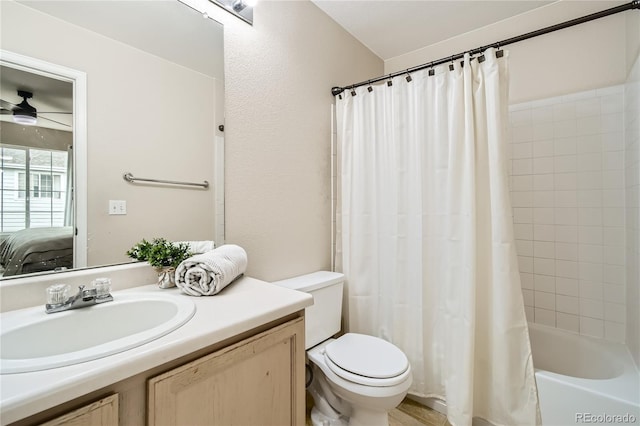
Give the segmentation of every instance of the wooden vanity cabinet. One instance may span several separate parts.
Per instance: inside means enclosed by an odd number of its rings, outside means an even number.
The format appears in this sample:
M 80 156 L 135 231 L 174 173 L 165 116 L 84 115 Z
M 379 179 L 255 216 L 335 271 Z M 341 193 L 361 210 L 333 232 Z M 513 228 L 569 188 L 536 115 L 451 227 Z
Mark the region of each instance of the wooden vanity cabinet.
M 300 311 L 194 352 L 152 369 L 11 424 L 11 426 L 39 425 L 54 426 L 135 426 L 152 425 L 175 426 L 196 425 L 200 426 L 265 425 L 305 425 L 305 389 L 304 311 Z
M 271 329 L 148 380 L 148 425 L 154 425 L 304 425 L 304 322 L 299 319 Z

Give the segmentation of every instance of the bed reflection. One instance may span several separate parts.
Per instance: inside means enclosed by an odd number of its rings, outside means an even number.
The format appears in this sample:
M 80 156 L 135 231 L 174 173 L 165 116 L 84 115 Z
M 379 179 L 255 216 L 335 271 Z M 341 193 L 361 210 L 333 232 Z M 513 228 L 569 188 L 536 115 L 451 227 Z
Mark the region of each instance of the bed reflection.
M 0 264 L 3 268 L 2 273 L 4 277 L 22 274 L 73 268 L 73 227 L 69 226 L 62 227 L 28 228 L 12 233 L 0 243 Z

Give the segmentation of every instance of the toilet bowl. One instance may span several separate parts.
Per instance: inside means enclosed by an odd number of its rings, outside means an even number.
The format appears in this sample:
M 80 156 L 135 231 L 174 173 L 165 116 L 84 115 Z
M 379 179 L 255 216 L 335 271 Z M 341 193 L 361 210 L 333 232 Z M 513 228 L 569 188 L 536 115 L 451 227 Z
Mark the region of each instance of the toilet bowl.
M 406 356 L 399 348 L 381 338 L 355 333 L 349 333 L 337 338 L 332 337 L 340 331 L 342 292 L 344 276 L 338 273 L 322 271 L 276 282 L 274 284 L 310 293 L 314 296 L 314 305 L 305 310 L 305 345 L 312 375 L 307 387 L 314 399 L 314 407 L 311 415 L 314 426 L 388 426 L 388 412 L 401 403 L 412 383 L 411 367 Z
M 382 345 L 388 345 L 404 357 L 404 355 L 399 349 L 385 341 L 371 336 L 361 335 L 350 333 L 338 339 L 330 339 L 307 351 L 308 358 L 314 367 L 314 380 L 325 380 L 329 389 L 337 399 L 338 413 L 343 422 L 338 424 L 381 426 L 388 425 L 388 412 L 400 404 L 407 393 L 412 383 L 411 369 L 405 356 L 403 360 L 395 359 L 396 363 L 378 353 L 368 351 L 372 341 L 367 345 L 358 345 L 360 338 L 377 340 Z M 352 349 L 352 359 L 342 360 L 349 367 L 353 367 L 353 361 L 359 359 L 368 364 L 379 364 L 369 374 L 366 367 L 361 366 L 359 374 L 353 372 L 334 362 L 327 352 L 331 350 L 333 345 L 341 344 L 342 338 L 347 338 Z M 336 418 L 336 413 L 325 409 L 322 405 L 314 407 L 321 415 L 316 414 L 320 425 L 329 423 Z M 325 386 L 323 397 L 327 391 Z

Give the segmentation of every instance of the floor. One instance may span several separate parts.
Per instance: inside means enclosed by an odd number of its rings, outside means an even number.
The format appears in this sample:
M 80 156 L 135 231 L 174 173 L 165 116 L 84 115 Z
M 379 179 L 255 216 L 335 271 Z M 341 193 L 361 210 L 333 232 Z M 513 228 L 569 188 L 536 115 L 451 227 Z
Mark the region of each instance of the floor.
M 412 400 L 405 398 L 401 404 L 395 409 L 390 412 L 389 417 L 390 426 L 451 426 L 444 415 L 430 408 L 424 406 Z
M 389 422 L 390 426 L 451 426 L 444 415 L 430 408 L 424 406 L 405 397 L 405 400 L 395 409 L 390 412 L 389 417 Z M 310 418 L 310 413 L 313 402 L 312 398 L 307 395 L 307 415 L 306 426 L 312 426 Z

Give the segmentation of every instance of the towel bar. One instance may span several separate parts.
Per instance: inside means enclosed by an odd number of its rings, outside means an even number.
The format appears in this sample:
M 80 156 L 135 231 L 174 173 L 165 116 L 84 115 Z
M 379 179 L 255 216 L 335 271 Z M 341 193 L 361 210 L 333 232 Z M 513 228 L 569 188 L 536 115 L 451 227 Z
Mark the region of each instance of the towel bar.
M 207 189 L 209 186 L 209 182 L 205 180 L 203 183 L 186 182 L 166 180 L 155 179 L 134 177 L 131 173 L 128 172 L 123 175 L 123 179 L 129 182 L 133 182 L 138 181 L 158 183 L 175 185 L 188 186 L 192 186 L 201 187 Z

